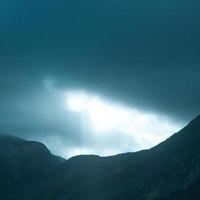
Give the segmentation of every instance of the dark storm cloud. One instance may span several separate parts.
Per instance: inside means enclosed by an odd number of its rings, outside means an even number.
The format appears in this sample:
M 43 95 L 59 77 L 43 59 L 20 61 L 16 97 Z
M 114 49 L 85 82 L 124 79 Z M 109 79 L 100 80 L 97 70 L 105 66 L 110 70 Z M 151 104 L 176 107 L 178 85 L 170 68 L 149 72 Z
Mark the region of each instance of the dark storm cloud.
M 198 8 L 200 3 L 194 0 L 189 2 L 185 0 L 180 2 L 169 1 L 166 3 L 158 1 L 132 1 L 126 0 L 117 2 L 104 0 L 100 2 L 86 1 L 60 1 L 56 2 L 52 1 L 18 1 L 10 0 L 5 2 L 1 1 L 1 44 L 1 50 L 3 53 L 14 57 L 13 59 L 24 59 L 25 55 L 29 60 L 31 56 L 35 60 L 44 59 L 46 62 L 47 56 L 50 62 L 60 59 L 65 61 L 78 62 L 86 61 L 90 60 L 94 62 L 114 62 L 124 64 L 130 64 L 145 63 L 149 64 L 172 63 L 184 64 L 186 62 L 196 63 L 198 61 L 199 39 L 199 13 Z M 54 55 L 52 59 L 48 57 Z
M 0 1 L 0 96 L 1 128 L 2 132 L 17 132 L 32 135 L 42 131 L 45 135 L 50 129 L 59 134 L 64 135 L 67 120 L 66 116 L 55 117 L 62 114 L 58 99 L 47 93 L 45 97 L 43 89 L 45 79 L 55 81 L 55 88 L 64 90 L 69 88 L 82 89 L 97 93 L 110 99 L 147 110 L 164 114 L 181 121 L 189 120 L 200 112 L 200 77 L 200 26 L 200 15 L 199 10 L 200 2 L 196 0 L 188 1 L 154 1 L 138 0 L 134 1 L 126 0 L 115 1 L 107 0 L 97 1 L 89 0 L 61 1 L 37 0 L 33 1 L 17 0 Z M 80 131 L 73 122 L 68 122 L 68 138 L 78 142 L 79 138 L 74 132 Z M 50 106 L 52 110 L 50 114 L 48 110 Z

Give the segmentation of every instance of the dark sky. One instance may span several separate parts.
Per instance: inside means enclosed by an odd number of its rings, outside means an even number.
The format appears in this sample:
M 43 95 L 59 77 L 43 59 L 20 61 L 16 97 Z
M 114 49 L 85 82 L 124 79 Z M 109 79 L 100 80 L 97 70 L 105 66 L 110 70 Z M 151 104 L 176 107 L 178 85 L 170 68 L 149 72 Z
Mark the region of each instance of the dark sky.
M 107 98 L 111 101 L 118 102 L 131 107 L 133 106 L 146 111 L 165 115 L 176 121 L 183 122 L 189 121 L 200 112 L 200 14 L 199 10 L 200 4 L 198 0 L 155 1 L 139 0 L 103 0 L 99 1 L 89 0 L 76 0 L 70 1 L 60 0 L 56 1 L 50 0 L 1 0 L 0 5 L 0 111 L 0 128 L 2 133 L 19 135 L 25 137 L 39 138 L 46 134 L 63 135 L 67 132 L 66 139 L 70 145 L 79 145 L 81 140 L 77 132 L 80 130 L 72 126 L 74 118 L 68 116 L 69 119 L 65 121 L 63 116 L 65 114 L 62 108 L 58 106 L 60 92 L 69 89 L 79 90 L 80 89 L 94 93 Z M 47 90 L 48 82 L 53 82 L 54 92 Z

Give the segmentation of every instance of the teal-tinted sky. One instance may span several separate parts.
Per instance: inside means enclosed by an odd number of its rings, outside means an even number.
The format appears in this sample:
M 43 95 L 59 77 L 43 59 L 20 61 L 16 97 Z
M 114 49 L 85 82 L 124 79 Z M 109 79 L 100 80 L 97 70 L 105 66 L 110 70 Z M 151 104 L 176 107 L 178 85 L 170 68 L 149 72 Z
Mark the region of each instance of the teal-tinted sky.
M 200 77 L 200 14 L 199 10 L 200 2 L 196 0 L 169 1 L 125 0 L 114 1 L 110 0 L 103 0 L 99 1 L 89 0 L 84 1 L 80 0 L 67 1 L 37 0 L 2 0 L 0 4 L 0 90 L 0 128 L 2 133 L 15 134 L 26 137 L 39 138 L 43 135 L 53 135 L 64 136 L 71 145 L 79 146 L 82 142 L 78 134 L 80 129 L 73 125 L 78 122 L 68 116 L 68 120 L 64 117 L 65 113 L 60 106 L 61 96 L 59 100 L 60 91 L 70 90 L 83 90 L 87 92 L 97 94 L 113 102 L 140 109 L 144 111 L 164 115 L 175 121 L 184 123 L 200 113 Z M 53 84 L 54 92 L 50 92 L 46 87 Z

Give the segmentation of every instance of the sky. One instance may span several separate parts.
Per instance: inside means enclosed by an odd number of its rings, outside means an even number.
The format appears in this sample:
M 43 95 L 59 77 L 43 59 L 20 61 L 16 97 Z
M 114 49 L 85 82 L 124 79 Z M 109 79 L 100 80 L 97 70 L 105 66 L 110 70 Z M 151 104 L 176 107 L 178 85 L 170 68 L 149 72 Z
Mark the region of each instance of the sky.
M 79 154 L 92 154 L 107 155 L 150 148 L 168 137 L 181 128 L 200 113 L 200 26 L 199 0 L 172 1 L 122 0 L 117 1 L 109 0 L 96 1 L 92 0 L 55 1 L 51 0 L 1 0 L 0 6 L 0 134 L 9 134 L 44 142 L 54 153 L 67 157 Z

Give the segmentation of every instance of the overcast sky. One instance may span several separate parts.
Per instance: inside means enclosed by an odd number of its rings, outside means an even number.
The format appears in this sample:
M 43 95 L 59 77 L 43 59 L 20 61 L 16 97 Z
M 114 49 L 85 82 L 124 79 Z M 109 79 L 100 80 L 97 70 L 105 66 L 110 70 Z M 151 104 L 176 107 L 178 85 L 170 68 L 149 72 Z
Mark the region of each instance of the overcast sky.
M 138 117 L 147 114 L 152 125 L 144 124 L 151 134 L 158 126 L 159 119 L 164 128 L 155 135 L 155 144 L 162 132 L 167 131 L 165 137 L 169 136 L 169 132 L 176 130 L 200 113 L 200 23 L 199 0 L 172 1 L 122 0 L 117 1 L 109 0 L 96 1 L 92 0 L 55 1 L 51 0 L 2 0 L 0 4 L 0 130 L 1 134 L 12 134 L 27 138 L 39 140 L 46 143 L 52 151 L 68 157 L 75 154 L 84 153 L 97 153 L 105 155 L 119 152 L 137 150 L 153 145 L 147 142 L 137 142 L 138 134 L 148 138 L 148 131 L 139 129 L 137 134 L 132 135 L 118 127 L 105 131 L 98 135 L 91 132 L 96 131 L 89 127 L 83 127 L 82 123 L 92 123 L 87 114 L 91 111 L 88 107 L 84 111 L 85 118 L 81 110 L 75 112 L 68 107 L 66 93 L 73 92 L 84 92 L 87 100 L 92 103 L 96 96 L 104 107 L 110 107 L 118 112 L 114 115 L 128 114 L 132 117 L 134 112 L 139 112 Z M 121 127 L 127 125 L 127 121 L 122 121 Z M 130 118 L 133 124 L 136 118 Z

